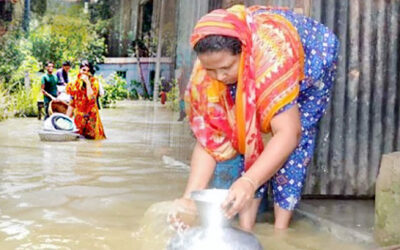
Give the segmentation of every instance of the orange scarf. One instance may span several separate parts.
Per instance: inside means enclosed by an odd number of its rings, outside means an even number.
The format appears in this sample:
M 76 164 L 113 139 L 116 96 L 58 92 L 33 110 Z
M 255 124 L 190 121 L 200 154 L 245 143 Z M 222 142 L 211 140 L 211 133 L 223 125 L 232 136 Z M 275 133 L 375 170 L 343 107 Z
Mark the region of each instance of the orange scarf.
M 301 42 L 296 30 L 290 22 L 279 15 L 257 10 L 269 10 L 265 7 L 254 6 L 247 9 L 242 5 L 237 5 L 227 10 L 216 10 L 204 16 L 198 21 L 191 38 L 192 46 L 207 35 L 222 35 L 238 38 L 242 44 L 242 50 L 238 75 L 236 98 L 236 103 L 230 102 L 229 93 L 225 84 L 207 76 L 199 61 L 195 63 L 185 98 L 188 103 L 188 110 L 189 120 L 193 131 L 199 143 L 218 161 L 223 161 L 231 158 L 239 153 L 245 155 L 245 170 L 249 168 L 264 149 L 261 132 L 270 133 L 270 121 L 279 109 L 296 99 L 299 92 L 299 81 L 303 79 L 304 54 Z

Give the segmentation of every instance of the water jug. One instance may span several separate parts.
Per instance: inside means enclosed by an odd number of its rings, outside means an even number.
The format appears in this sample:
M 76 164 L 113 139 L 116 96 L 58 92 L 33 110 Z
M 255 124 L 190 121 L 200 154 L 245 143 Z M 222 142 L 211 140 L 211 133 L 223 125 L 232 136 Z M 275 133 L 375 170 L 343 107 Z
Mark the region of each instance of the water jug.
M 263 250 L 262 246 L 254 235 L 236 228 L 231 225 L 231 220 L 229 220 L 224 216 L 221 208 L 221 204 L 225 199 L 229 191 L 225 189 L 204 189 L 206 190 L 195 191 L 191 193 L 191 198 L 195 201 L 200 220 L 200 225 L 187 230 L 171 239 L 167 247 L 168 250 L 223 250 Z

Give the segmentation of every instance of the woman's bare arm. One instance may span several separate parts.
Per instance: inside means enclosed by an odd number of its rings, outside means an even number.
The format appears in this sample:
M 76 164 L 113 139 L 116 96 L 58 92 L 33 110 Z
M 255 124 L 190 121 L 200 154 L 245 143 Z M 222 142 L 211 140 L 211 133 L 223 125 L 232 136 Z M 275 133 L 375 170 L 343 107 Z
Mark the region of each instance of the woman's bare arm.
M 190 173 L 186 188 L 183 197 L 186 198 L 190 198 L 190 193 L 195 190 L 203 189 L 207 187 L 209 182 L 213 175 L 214 170 L 216 165 L 216 162 L 212 156 L 206 152 L 204 148 L 197 142 L 193 152 L 191 162 L 191 166 Z
M 229 195 L 222 207 L 228 208 L 228 204 L 233 203 L 233 204 L 226 212 L 227 217 L 232 217 L 244 207 L 246 203 L 252 200 L 256 189 L 272 177 L 282 166 L 290 155 L 298 145 L 301 135 L 301 128 L 300 113 L 297 105 L 294 106 L 280 114 L 276 115 L 271 121 L 272 137 L 267 144 L 260 156 L 246 173 L 244 178 L 240 178 L 231 186 Z
M 192 155 L 190 174 L 186 187 L 186 188 L 182 198 L 175 200 L 175 205 L 176 203 L 178 209 L 176 214 L 174 213 L 169 216 L 169 221 L 173 226 L 177 228 L 182 227 L 186 227 L 193 223 L 185 221 L 179 214 L 182 212 L 184 214 L 196 214 L 196 208 L 193 200 L 190 199 L 190 195 L 192 191 L 204 189 L 207 187 L 209 182 L 212 177 L 216 164 L 216 163 L 213 157 L 205 151 L 203 147 L 197 142 Z
M 73 116 L 73 112 L 74 108 L 70 105 L 69 104 L 67 110 L 66 114 L 68 117 L 72 117 Z

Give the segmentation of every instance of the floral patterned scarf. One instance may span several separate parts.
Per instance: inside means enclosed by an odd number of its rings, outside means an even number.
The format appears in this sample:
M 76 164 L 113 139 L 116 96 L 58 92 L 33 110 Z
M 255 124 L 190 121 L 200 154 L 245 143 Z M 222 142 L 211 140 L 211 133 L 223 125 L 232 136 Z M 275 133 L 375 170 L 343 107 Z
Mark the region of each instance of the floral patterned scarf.
M 200 19 L 197 24 L 191 37 L 191 45 L 193 46 L 201 39 L 209 35 L 221 35 L 234 37 L 239 39 L 242 45 L 235 103 L 232 99 L 225 84 L 207 76 L 206 72 L 202 67 L 200 61 L 196 61 L 186 93 L 185 99 L 187 103 L 189 119 L 192 129 L 199 143 L 218 161 L 228 160 L 239 153 L 245 155 L 245 167 L 246 171 L 253 164 L 264 148 L 261 132 L 267 133 L 271 130 L 270 121 L 279 109 L 296 99 L 299 92 L 299 82 L 303 79 L 304 55 L 302 44 L 295 28 L 288 20 L 279 15 L 266 12 L 267 7 L 255 6 L 246 9 L 243 5 L 237 5 L 227 10 L 220 9 L 211 12 Z

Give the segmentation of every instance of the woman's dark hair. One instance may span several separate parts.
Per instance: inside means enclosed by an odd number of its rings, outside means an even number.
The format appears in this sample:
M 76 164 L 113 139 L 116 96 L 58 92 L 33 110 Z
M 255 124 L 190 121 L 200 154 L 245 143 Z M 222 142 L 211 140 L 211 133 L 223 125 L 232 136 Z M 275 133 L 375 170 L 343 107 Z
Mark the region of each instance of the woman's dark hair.
M 88 67 L 91 74 L 92 75 L 94 75 L 95 71 L 94 67 L 93 66 L 89 61 L 85 60 L 83 60 L 80 65 L 80 69 L 84 67 Z
M 242 52 L 241 45 L 242 45 L 239 39 L 232 37 L 220 35 L 208 35 L 197 42 L 194 47 L 194 51 L 198 54 L 200 54 L 208 52 L 217 52 L 222 51 L 224 50 L 229 51 L 234 55 L 240 54 Z

